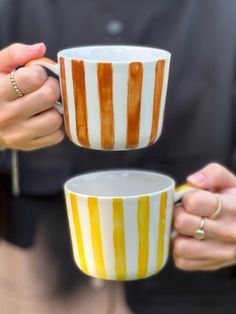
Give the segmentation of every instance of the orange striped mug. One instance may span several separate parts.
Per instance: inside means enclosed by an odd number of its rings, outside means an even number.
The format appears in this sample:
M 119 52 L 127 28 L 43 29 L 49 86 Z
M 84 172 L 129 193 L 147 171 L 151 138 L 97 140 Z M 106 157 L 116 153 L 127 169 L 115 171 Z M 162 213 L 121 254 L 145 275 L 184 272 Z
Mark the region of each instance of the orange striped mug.
M 116 280 L 134 280 L 148 277 L 157 273 L 161 270 L 167 261 L 171 231 L 173 206 L 175 202 L 181 199 L 183 195 L 196 189 L 187 185 L 183 186 L 175 191 L 175 181 L 166 175 L 153 172 L 134 170 L 113 170 L 111 171 L 94 172 L 75 177 L 67 181 L 64 186 L 74 259 L 78 267 L 86 274 L 103 279 Z
M 26 66 L 33 64 L 40 64 L 60 76 L 61 93 L 64 107 L 64 116 L 66 132 L 71 141 L 77 145 L 89 148 L 103 150 L 121 150 L 145 147 L 154 143 L 161 134 L 169 71 L 170 53 L 164 50 L 153 48 L 134 46 L 106 46 L 90 46 L 80 47 L 63 50 L 58 53 L 58 64 L 47 58 L 40 58 L 29 62 Z

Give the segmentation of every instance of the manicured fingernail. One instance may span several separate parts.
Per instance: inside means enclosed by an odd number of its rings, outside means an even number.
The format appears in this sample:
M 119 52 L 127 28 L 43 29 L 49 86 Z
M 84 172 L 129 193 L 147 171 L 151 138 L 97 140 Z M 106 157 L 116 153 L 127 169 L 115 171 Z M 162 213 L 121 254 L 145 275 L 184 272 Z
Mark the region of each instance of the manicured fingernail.
M 196 184 L 202 183 L 205 179 L 205 177 L 204 173 L 200 172 L 196 172 L 198 173 L 195 173 L 191 175 L 187 178 L 187 181 L 191 183 Z
M 27 50 L 30 52 L 38 52 L 44 49 L 44 43 L 40 42 L 42 43 L 38 43 L 27 47 Z

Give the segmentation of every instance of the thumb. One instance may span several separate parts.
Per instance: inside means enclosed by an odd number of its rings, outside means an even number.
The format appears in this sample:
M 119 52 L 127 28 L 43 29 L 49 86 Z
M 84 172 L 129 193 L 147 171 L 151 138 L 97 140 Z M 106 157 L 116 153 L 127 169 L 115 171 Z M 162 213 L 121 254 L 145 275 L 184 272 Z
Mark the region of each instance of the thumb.
M 26 45 L 18 43 L 15 43 L 5 48 L 0 51 L 0 72 L 8 74 L 9 73 L 14 69 L 20 66 L 22 66 L 29 61 L 33 59 L 41 57 L 45 54 L 46 48 L 44 44 L 45 43 L 40 43 L 33 45 Z
M 221 165 L 216 163 L 211 163 L 206 166 L 202 169 L 195 173 L 191 175 L 187 178 L 188 183 L 200 188 L 207 189 L 213 191 L 219 191 L 228 188 L 236 187 L 236 178 L 234 174 Z

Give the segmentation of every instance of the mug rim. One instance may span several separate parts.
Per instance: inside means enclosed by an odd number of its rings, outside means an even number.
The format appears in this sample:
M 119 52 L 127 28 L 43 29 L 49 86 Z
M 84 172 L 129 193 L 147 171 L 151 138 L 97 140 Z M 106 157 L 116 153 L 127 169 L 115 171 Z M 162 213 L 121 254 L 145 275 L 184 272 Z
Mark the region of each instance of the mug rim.
M 91 197 L 99 199 L 108 200 L 115 199 L 113 198 L 132 199 L 137 198 L 141 196 L 152 196 L 156 195 L 161 194 L 175 188 L 175 180 L 170 176 L 169 175 L 154 171 L 150 170 L 131 169 L 123 168 L 121 169 L 112 169 L 96 171 L 92 171 L 86 172 L 82 174 L 76 175 L 67 180 L 66 181 L 63 186 L 64 187 L 64 191 L 68 193 L 73 193 L 80 197 L 86 198 Z M 118 173 L 123 172 L 125 171 L 139 173 L 149 174 L 153 174 L 157 176 L 157 177 L 161 177 L 169 180 L 170 184 L 165 188 L 161 189 L 160 190 L 146 193 L 130 195 L 121 195 L 117 196 L 113 195 L 105 196 L 107 195 L 100 196 L 102 195 L 94 195 L 76 192 L 71 189 L 68 188 L 68 184 L 76 179 L 76 178 L 81 177 L 87 176 L 97 173 L 95 174 L 104 173 Z
M 62 57 L 69 60 L 82 60 L 87 63 L 102 63 L 123 64 L 128 64 L 134 62 L 151 63 L 156 62 L 161 59 L 163 60 L 167 60 L 171 58 L 171 53 L 168 51 L 164 49 L 154 47 L 138 45 L 127 45 L 121 44 L 123 45 L 117 44 L 112 45 L 106 44 L 103 45 L 99 44 L 97 45 L 85 45 L 79 46 L 63 49 L 58 52 L 57 56 L 58 60 L 61 56 Z M 67 52 L 75 50 L 91 48 L 98 48 L 100 49 L 105 47 L 108 48 L 119 48 L 117 47 L 128 49 L 126 48 L 135 49 L 146 50 L 158 52 L 163 55 L 158 57 L 152 58 L 150 58 L 150 60 L 137 61 L 133 60 L 125 61 L 107 61 L 96 59 L 97 60 L 82 58 L 71 57 L 65 54 L 67 53 Z

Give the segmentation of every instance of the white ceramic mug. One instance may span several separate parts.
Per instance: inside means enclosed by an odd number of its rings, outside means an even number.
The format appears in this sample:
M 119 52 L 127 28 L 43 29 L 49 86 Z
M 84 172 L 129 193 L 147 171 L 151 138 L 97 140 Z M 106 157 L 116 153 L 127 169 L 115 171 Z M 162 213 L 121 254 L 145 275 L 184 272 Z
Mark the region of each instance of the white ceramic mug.
M 148 277 L 159 272 L 164 266 L 167 261 L 171 231 L 173 205 L 185 194 L 196 189 L 185 185 L 175 191 L 175 183 L 173 179 L 165 175 L 153 172 L 133 170 L 114 170 L 112 171 L 94 172 L 74 177 L 66 182 L 64 186 L 74 258 L 77 265 L 83 272 L 89 275 L 103 279 L 118 280 L 133 280 Z
M 58 64 L 47 58 L 42 58 L 31 61 L 26 65 L 37 64 L 44 66 L 60 76 L 61 92 L 64 107 L 64 116 L 66 132 L 71 141 L 77 145 L 89 148 L 103 150 L 122 150 L 146 147 L 154 143 L 161 135 L 169 71 L 170 53 L 160 49 L 135 46 L 120 46 L 90 46 L 80 47 L 63 50 L 58 53 Z

